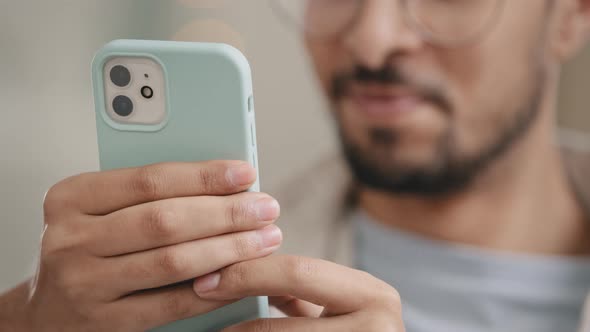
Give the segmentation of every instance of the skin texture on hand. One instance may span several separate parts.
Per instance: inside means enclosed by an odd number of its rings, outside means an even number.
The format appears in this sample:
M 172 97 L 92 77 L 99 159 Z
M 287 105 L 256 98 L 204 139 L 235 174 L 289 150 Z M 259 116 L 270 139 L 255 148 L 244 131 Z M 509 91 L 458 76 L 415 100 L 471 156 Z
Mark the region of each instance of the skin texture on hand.
M 84 174 L 63 180 L 48 191 L 44 204 L 44 228 L 38 270 L 29 290 L 26 283 L 0 297 L 0 317 L 10 317 L 12 327 L 6 328 L 0 324 L 0 330 L 23 331 L 142 331 L 177 320 L 205 313 L 231 302 L 226 300 L 203 300 L 194 293 L 190 280 L 208 274 L 235 263 L 268 255 L 278 248 L 282 240 L 281 231 L 273 224 L 280 214 L 278 203 L 266 194 L 245 192 L 257 178 L 254 169 L 246 163 L 234 161 L 216 161 L 200 163 L 169 163 L 119 170 Z

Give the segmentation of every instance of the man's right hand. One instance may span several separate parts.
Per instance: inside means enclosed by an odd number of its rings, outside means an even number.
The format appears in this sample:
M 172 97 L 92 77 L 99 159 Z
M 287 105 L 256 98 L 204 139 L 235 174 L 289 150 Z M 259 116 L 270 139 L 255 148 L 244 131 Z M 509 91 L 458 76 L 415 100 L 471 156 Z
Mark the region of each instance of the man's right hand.
M 244 192 L 252 185 L 256 177 L 255 170 L 246 163 L 217 161 L 198 163 L 168 163 L 143 167 L 85 174 L 66 179 L 50 189 L 46 196 L 44 206 L 45 228 L 42 239 L 40 262 L 24 312 L 27 331 L 142 331 L 177 320 L 205 313 L 228 303 L 201 299 L 193 292 L 191 280 L 235 263 L 265 256 L 275 251 L 281 242 L 281 232 L 273 223 L 279 217 L 279 206 L 275 200 L 265 194 Z

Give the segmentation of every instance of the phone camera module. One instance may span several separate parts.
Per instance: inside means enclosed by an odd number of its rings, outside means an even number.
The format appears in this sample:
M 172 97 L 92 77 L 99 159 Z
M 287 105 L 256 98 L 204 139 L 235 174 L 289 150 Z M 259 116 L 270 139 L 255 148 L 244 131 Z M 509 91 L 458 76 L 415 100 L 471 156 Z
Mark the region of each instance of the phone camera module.
M 153 97 L 154 93 L 152 88 L 148 86 L 143 86 L 140 91 L 142 96 L 143 97 L 147 99 L 151 99 Z
M 110 72 L 110 76 L 112 83 L 119 87 L 123 87 L 128 86 L 131 80 L 131 74 L 129 70 L 124 66 L 120 65 L 117 65 L 112 68 Z
M 133 111 L 134 106 L 133 103 L 129 97 L 123 95 L 119 95 L 114 98 L 112 103 L 112 107 L 115 113 L 120 116 L 123 117 L 128 117 Z

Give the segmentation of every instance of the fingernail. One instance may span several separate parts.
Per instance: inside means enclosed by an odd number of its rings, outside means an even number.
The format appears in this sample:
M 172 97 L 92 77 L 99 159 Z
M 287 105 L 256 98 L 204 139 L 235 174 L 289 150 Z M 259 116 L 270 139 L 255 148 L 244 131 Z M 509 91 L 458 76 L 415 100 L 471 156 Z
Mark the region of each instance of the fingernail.
M 267 223 L 277 219 L 280 214 L 280 207 L 278 202 L 274 199 L 270 197 L 264 197 L 266 198 L 258 199 L 255 203 L 255 208 L 257 220 L 264 223 Z
M 230 184 L 237 186 L 242 186 L 250 184 L 254 182 L 256 178 L 256 174 L 253 170 L 252 166 L 245 162 L 229 167 L 226 174 L 227 179 Z
M 220 280 L 220 274 L 221 273 L 215 272 L 200 278 L 196 280 L 194 285 L 194 289 L 197 294 L 201 294 L 209 292 L 214 290 L 218 287 Z
M 278 246 L 282 241 L 282 232 L 276 225 L 271 225 L 257 231 L 257 235 L 260 237 L 261 248 L 272 248 Z

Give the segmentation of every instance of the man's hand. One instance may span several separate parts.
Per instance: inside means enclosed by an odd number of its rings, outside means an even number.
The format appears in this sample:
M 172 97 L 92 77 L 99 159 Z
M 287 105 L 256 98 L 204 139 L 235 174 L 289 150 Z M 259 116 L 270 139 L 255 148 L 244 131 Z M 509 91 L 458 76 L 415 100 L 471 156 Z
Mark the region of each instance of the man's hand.
M 194 283 L 195 292 L 202 298 L 214 301 L 225 301 L 250 296 L 266 295 L 273 296 L 270 302 L 292 318 L 263 319 L 247 322 L 228 328 L 223 332 L 268 331 L 333 331 L 400 332 L 404 331 L 402 319 L 400 299 L 396 290 L 385 283 L 364 272 L 355 270 L 325 261 L 308 258 L 288 256 L 271 256 L 263 258 L 239 263 L 198 279 Z
M 242 162 L 205 162 L 201 163 L 169 163 L 137 168 L 85 174 L 64 180 L 49 190 L 44 203 L 45 229 L 43 234 L 39 268 L 23 311 L 23 319 L 16 325 L 27 331 L 142 331 L 170 322 L 208 312 L 229 302 L 225 300 L 205 300 L 198 297 L 193 290 L 191 280 L 235 263 L 269 255 L 281 244 L 281 231 L 271 223 L 279 216 L 278 203 L 268 195 L 257 193 L 243 193 L 254 183 L 256 175 L 253 168 Z

